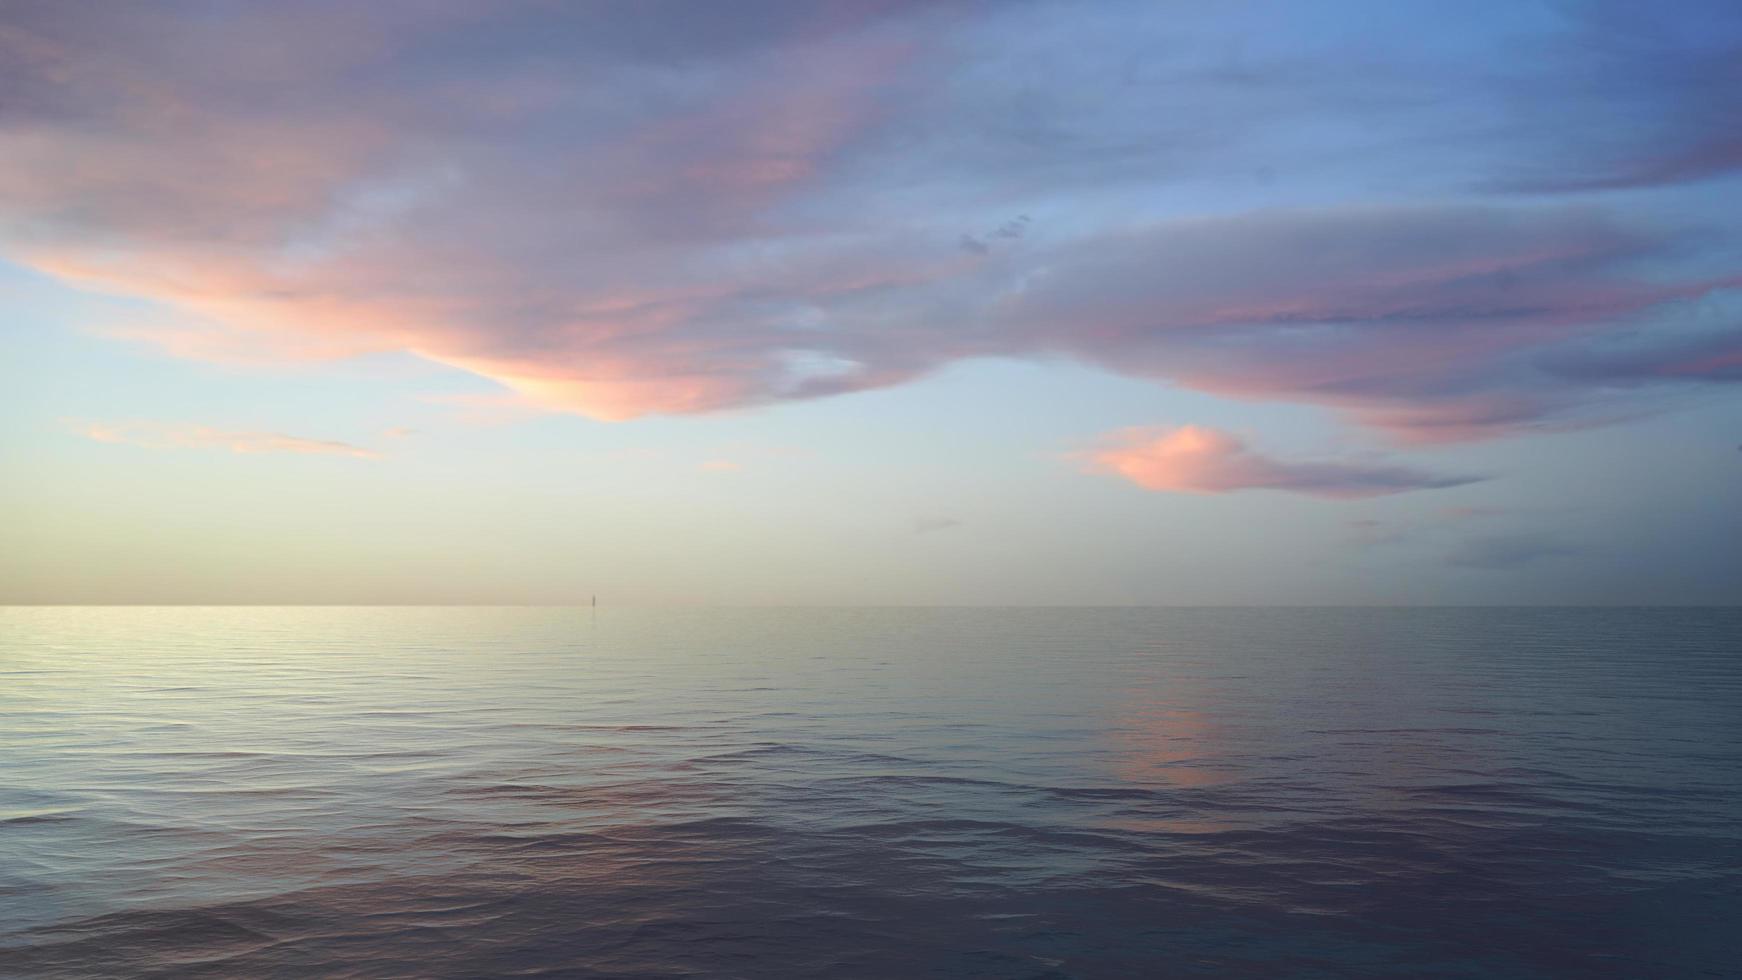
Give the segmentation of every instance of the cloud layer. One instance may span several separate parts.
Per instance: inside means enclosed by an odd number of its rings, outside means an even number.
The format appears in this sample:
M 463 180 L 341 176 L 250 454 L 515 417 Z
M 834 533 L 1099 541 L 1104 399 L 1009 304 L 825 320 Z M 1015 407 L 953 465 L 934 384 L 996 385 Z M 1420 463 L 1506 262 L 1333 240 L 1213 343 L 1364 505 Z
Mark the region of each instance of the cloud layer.
M 1416 490 L 1452 487 L 1475 482 L 1475 478 L 1441 476 L 1394 464 L 1340 461 L 1290 461 L 1263 455 L 1232 434 L 1200 426 L 1189 425 L 1171 429 L 1132 429 L 1110 435 L 1100 447 L 1081 455 L 1092 470 L 1118 475 L 1147 490 L 1204 494 L 1220 494 L 1246 490 L 1275 490 L 1336 499 L 1366 498 Z
M 402 350 L 494 380 L 534 405 L 606 419 L 702 412 L 893 385 L 965 357 L 1069 358 L 1230 397 L 1320 406 L 1402 443 L 1465 440 L 1603 419 L 1646 386 L 1695 387 L 1740 379 L 1742 264 L 1724 249 L 1723 211 L 1686 204 L 1742 171 L 1735 134 L 1742 17 L 1722 2 L 1656 15 L 1618 2 L 1520 20 L 1502 3 L 1444 25 L 1432 4 L 1343 19 L 1257 3 L 1186 12 L 1139 2 L 978 4 L 900 2 L 680 4 L 266 3 L 8 4 L 0 30 L 0 244 L 10 258 L 79 285 L 167 303 L 186 322 L 148 335 L 183 356 L 318 360 Z M 1520 53 L 1508 74 L 1494 71 L 1496 49 Z

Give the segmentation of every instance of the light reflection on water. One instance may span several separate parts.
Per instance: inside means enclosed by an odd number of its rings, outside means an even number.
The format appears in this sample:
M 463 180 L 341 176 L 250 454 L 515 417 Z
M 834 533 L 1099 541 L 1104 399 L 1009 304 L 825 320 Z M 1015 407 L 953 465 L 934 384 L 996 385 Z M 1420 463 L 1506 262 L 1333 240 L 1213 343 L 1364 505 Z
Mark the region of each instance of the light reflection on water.
M 602 610 L 477 609 L 0 609 L 0 976 L 989 976 L 1725 976 L 1742 958 L 1732 925 L 1742 913 L 1742 610 Z

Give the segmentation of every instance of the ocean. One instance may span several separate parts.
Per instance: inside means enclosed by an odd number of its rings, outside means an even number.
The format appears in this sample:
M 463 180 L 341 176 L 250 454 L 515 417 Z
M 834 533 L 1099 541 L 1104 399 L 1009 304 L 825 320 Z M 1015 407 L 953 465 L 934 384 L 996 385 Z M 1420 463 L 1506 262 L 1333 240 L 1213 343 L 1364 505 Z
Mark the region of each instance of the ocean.
M 0 608 L 0 977 L 990 977 L 1742 977 L 1742 609 L 1035 609 L 98 608 Z

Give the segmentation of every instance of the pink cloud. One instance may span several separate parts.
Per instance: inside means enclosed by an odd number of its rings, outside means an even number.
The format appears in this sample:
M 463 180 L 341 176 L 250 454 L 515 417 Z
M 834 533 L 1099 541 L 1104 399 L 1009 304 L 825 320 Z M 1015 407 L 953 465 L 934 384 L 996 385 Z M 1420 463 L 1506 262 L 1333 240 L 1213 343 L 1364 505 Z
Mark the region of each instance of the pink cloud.
M 1079 455 L 1092 471 L 1115 474 L 1149 491 L 1214 494 L 1260 489 L 1276 490 L 1337 499 L 1365 498 L 1423 489 L 1444 488 L 1475 482 L 1475 478 L 1439 476 L 1403 466 L 1380 463 L 1327 461 L 1286 461 L 1258 453 L 1232 434 L 1200 426 L 1188 425 L 1171 429 L 1127 429 L 1108 436 L 1099 447 Z
M 743 470 L 743 465 L 735 461 L 719 459 L 705 461 L 698 466 L 700 470 L 712 472 L 731 472 Z
M 136 421 L 115 423 L 95 422 L 69 423 L 77 433 L 95 441 L 156 449 L 171 448 L 221 449 L 243 454 L 264 453 L 281 453 L 335 455 L 369 459 L 379 458 L 381 454 L 377 451 L 338 441 L 312 439 L 271 432 L 225 430 L 199 425 Z

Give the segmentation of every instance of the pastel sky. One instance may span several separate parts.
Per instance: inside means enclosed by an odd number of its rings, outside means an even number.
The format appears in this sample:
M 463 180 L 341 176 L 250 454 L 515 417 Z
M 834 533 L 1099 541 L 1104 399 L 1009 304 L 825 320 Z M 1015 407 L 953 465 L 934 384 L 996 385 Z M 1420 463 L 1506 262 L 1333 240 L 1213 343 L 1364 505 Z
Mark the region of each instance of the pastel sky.
M 1734 0 L 1218 3 L 1154 0 L 785 0 L 581 2 L 274 0 L 0 1 L 0 602 L 551 602 L 816 604 L 1740 603 L 1742 595 L 1742 8 Z

